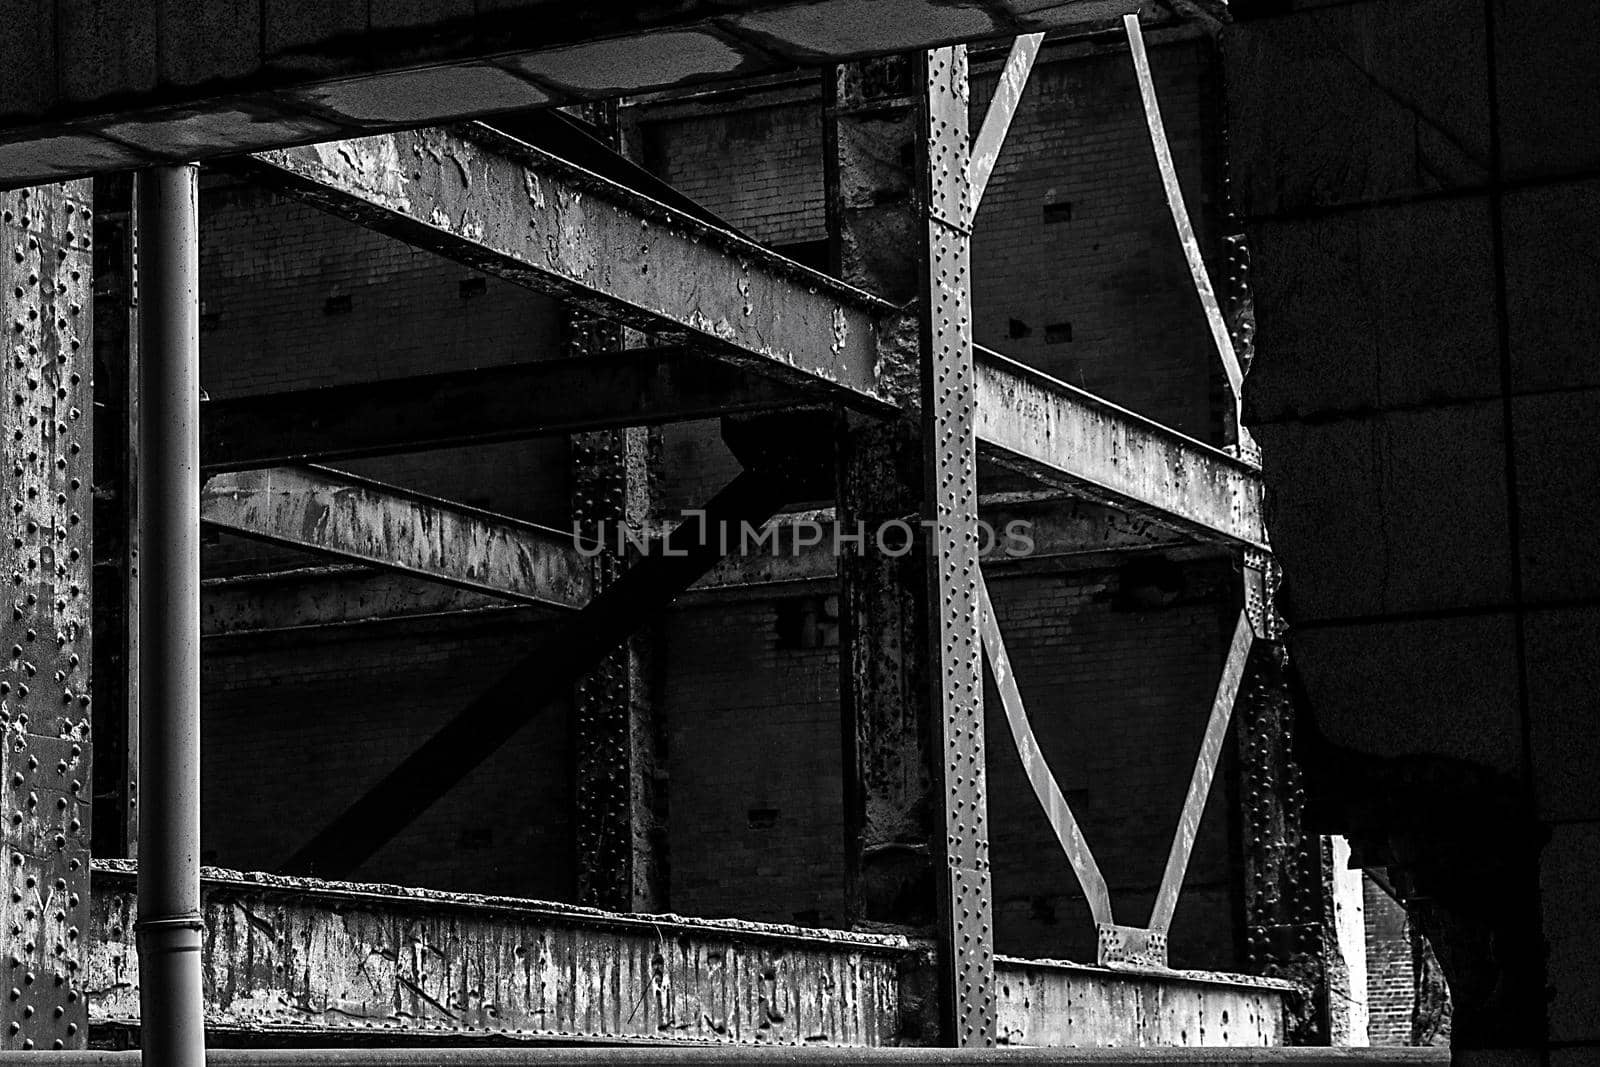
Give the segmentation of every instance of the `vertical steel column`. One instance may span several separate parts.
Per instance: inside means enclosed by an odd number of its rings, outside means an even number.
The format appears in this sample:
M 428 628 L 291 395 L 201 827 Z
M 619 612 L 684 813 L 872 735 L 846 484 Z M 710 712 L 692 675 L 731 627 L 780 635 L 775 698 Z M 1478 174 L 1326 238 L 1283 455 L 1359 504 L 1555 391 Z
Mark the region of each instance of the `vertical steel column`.
M 658 733 L 650 687 L 652 629 L 644 626 L 610 651 L 574 686 L 572 728 L 574 866 L 578 903 L 620 911 L 660 911 L 668 905 L 656 776 Z M 627 427 L 575 434 L 570 437 L 572 514 L 576 528 L 587 536 L 605 538 L 609 549 L 591 560 L 597 591 L 616 581 L 625 566 L 616 536 L 625 527 L 636 531 L 649 517 L 649 428 Z M 625 329 L 573 304 L 563 308 L 566 355 L 603 357 L 627 346 Z M 621 150 L 621 131 L 615 101 L 599 101 L 583 105 L 584 118 L 596 136 L 617 152 Z
M 922 440 L 925 460 L 924 521 L 931 531 L 928 575 L 931 703 L 937 710 L 941 760 L 934 780 L 944 803 L 943 875 L 940 896 L 945 998 L 952 1000 L 953 1038 L 958 1047 L 993 1046 L 996 1026 L 991 888 L 989 871 L 979 595 L 978 500 L 975 418 L 976 399 L 970 309 L 970 204 L 967 59 L 964 45 L 928 51 L 924 64 L 925 85 L 926 297 L 922 304 L 921 343 Z
M 140 733 L 142 800 L 138 897 L 142 1044 L 146 1061 L 168 1067 L 204 1067 L 199 871 L 200 649 L 199 608 L 199 518 L 198 167 L 182 165 L 151 168 L 138 177 L 141 317 L 139 494 L 142 564 L 139 612 L 142 711 Z
M 927 935 L 937 918 L 933 891 L 940 801 L 933 791 L 929 750 L 933 713 L 928 704 L 927 614 L 923 585 L 928 540 L 912 527 L 921 510 L 922 478 L 919 430 L 912 419 L 861 422 L 841 415 L 837 435 L 837 499 L 840 530 L 885 534 L 843 543 L 840 559 L 840 696 L 844 790 L 846 897 L 849 921 Z M 835 275 L 899 304 L 914 306 L 923 289 L 916 190 L 919 96 L 915 56 L 895 55 L 844 64 L 832 71 L 825 125 L 830 263 Z M 916 394 L 918 358 L 914 321 L 908 316 L 904 326 L 880 345 L 887 378 L 911 401 Z M 937 1043 L 942 1021 L 933 1010 L 907 1020 L 901 1041 Z
M 0 974 L 8 991 L 0 1018 L 0 1049 L 84 1049 L 88 1026 L 83 980 L 91 925 L 89 855 L 93 764 L 90 698 L 93 629 L 89 585 L 92 550 L 92 430 L 93 274 L 91 182 L 81 181 L 0 193 L 0 303 L 3 327 L 4 433 L 0 437 L 6 507 L 0 512 L 7 610 L 0 620 L 0 683 L 0 811 Z

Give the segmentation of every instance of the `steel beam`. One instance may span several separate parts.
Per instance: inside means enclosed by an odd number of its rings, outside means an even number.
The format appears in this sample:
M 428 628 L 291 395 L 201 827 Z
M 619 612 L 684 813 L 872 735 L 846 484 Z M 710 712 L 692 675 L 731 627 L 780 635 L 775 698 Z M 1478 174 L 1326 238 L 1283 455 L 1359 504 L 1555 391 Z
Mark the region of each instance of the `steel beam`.
M 528 610 L 493 593 L 461 589 L 357 564 L 336 564 L 209 579 L 202 583 L 202 631 L 205 638 L 244 637 L 430 618 L 463 621 L 507 610 Z M 984 561 L 985 569 L 1008 570 L 1036 568 L 1050 572 L 1105 564 L 1108 556 L 1155 550 L 1170 553 L 1215 553 L 1221 549 L 1183 544 L 1171 531 L 1141 518 L 1078 500 L 1056 500 L 1021 505 L 993 504 L 979 513 L 1002 537 L 1013 522 L 1024 522 L 1033 549 L 1025 555 L 1006 556 L 1002 541 Z M 830 508 L 778 520 L 771 551 L 725 558 L 686 594 L 706 603 L 772 596 L 774 588 L 830 582 L 840 577 L 843 561 L 855 543 L 846 539 L 854 525 L 838 526 Z M 887 519 L 902 518 L 916 509 L 911 505 L 897 511 L 877 509 L 871 519 L 857 508 L 853 513 L 870 528 Z M 820 540 L 803 546 L 795 541 L 796 521 L 819 524 Z
M 202 403 L 202 464 L 207 471 L 234 470 L 310 461 L 326 462 L 440 448 L 487 444 L 585 430 L 709 418 L 727 413 L 773 410 L 802 402 L 804 395 L 768 378 L 750 375 L 682 348 L 634 350 L 346 385 L 216 400 Z
M 909 412 L 915 407 L 914 378 L 902 357 L 906 325 L 903 310 L 484 127 L 472 126 L 459 131 L 426 130 L 264 153 L 242 164 L 255 179 L 331 211 L 480 269 L 644 327 L 678 332 L 707 354 L 878 416 Z M 1047 483 L 1143 514 L 1197 538 L 1262 547 L 1260 476 L 1252 467 L 1183 435 L 992 353 L 977 350 L 977 436 L 985 454 Z
M 876 368 L 876 318 L 883 310 L 875 299 L 743 238 L 677 211 L 481 124 L 455 129 L 425 129 L 258 154 L 239 161 L 240 168 L 255 180 L 423 248 L 563 299 L 598 314 L 645 328 L 676 330 L 709 354 L 812 386 L 828 382 L 838 394 L 891 410 L 894 403 Z
M 201 520 L 214 528 L 270 542 L 373 565 L 467 589 L 486 591 L 510 600 L 576 610 L 589 601 L 593 589 L 589 567 L 573 535 L 322 468 L 307 466 L 271 468 L 211 475 L 201 494 Z
M 726 549 L 720 534 L 743 523 L 762 524 L 786 501 L 790 484 L 779 472 L 746 473 L 742 473 L 706 504 L 704 521 L 688 521 L 675 528 L 658 547 L 595 596 L 579 613 L 542 639 L 522 660 L 476 697 L 446 725 L 283 864 L 285 871 L 336 877 L 347 876 L 503 744 L 540 710 L 569 693 L 572 685 L 628 635 L 664 610 L 673 600 L 715 565 Z
M 574 686 L 572 705 L 572 772 L 571 818 L 577 902 L 620 911 L 660 911 L 666 902 L 664 835 L 657 832 L 655 687 L 651 677 L 655 644 L 652 628 L 643 628 L 606 652 Z M 569 484 L 574 530 L 604 542 L 608 533 L 642 529 L 651 512 L 652 465 L 647 429 L 621 426 L 574 434 L 569 440 Z M 593 364 L 627 359 L 625 330 L 580 309 L 563 308 L 563 346 Z M 587 105 L 587 116 L 614 156 L 621 142 L 615 101 Z M 590 560 L 596 589 L 603 589 L 621 575 L 626 560 L 609 551 Z M 719 368 L 733 377 L 756 380 L 724 365 Z
M 1143 515 L 1196 538 L 1260 549 L 1266 547 L 1260 472 L 1247 463 L 1146 418 L 982 348 L 977 357 L 976 430 L 988 458 L 1046 484 Z

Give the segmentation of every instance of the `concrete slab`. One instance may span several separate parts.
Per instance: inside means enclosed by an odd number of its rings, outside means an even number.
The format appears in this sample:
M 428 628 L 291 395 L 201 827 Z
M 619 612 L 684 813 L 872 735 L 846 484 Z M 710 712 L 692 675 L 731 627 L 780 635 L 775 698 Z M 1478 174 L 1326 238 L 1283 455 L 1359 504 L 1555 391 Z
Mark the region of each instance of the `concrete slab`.
M 1528 601 L 1560 601 L 1600 595 L 1600 571 L 1593 566 L 1595 544 L 1594 517 L 1600 513 L 1600 450 L 1596 450 L 1592 425 L 1600 408 L 1600 389 L 1515 398 L 1512 409 L 1519 515 L 1520 550 L 1524 596 Z
M 1593 948 L 1600 943 L 1600 898 L 1593 891 L 1594 872 L 1600 869 L 1600 821 L 1554 825 L 1540 863 L 1540 897 L 1548 955 L 1547 971 L 1550 994 L 1548 1031 L 1551 1042 L 1600 1041 L 1600 1000 L 1594 993 L 1600 986 L 1600 960 Z
M 1512 600 L 1502 408 L 1496 401 L 1320 423 L 1274 423 L 1257 429 L 1267 483 L 1277 486 L 1270 510 L 1269 534 L 1285 572 L 1286 605 L 1291 624 L 1398 613 L 1508 606 Z
M 1512 615 L 1502 614 L 1334 626 L 1290 632 L 1290 651 L 1309 692 L 1316 694 L 1315 714 L 1318 726 L 1332 742 L 1377 756 L 1438 755 L 1465 760 L 1511 776 L 1521 774 L 1522 756 Z
M 1600 607 L 1580 607 L 1529 612 L 1525 619 L 1525 650 L 1534 780 L 1540 815 L 1552 819 L 1600 819 L 1600 790 L 1595 789 L 1594 772 L 1600 765 L 1600 733 L 1593 728 L 1600 719 L 1600 655 Z
M 1320 207 L 1402 197 L 1480 184 L 1489 177 L 1488 101 L 1483 12 L 1475 0 L 1419 0 L 1409 3 L 1361 3 L 1317 10 L 1293 17 L 1237 23 L 1223 33 L 1225 63 L 1230 73 L 1229 104 L 1230 143 L 1238 153 L 1231 166 L 1240 209 L 1250 217 L 1288 215 Z
M 1595 359 L 1595 338 L 1600 335 L 1600 252 L 1600 180 L 1512 190 L 1506 194 L 1503 207 L 1503 231 L 1509 339 L 1513 392 L 1600 385 L 1600 360 Z
M 1593 43 L 1600 38 L 1600 5 L 1562 0 L 1497 0 L 1494 4 L 1496 86 L 1503 168 L 1507 177 L 1515 179 L 1590 170 L 1600 165 L 1600 124 L 1594 120 L 1600 109 L 1600 61 L 1596 60 Z M 1590 42 L 1589 47 L 1552 46 L 1552 42 Z
M 1364 210 L 1314 219 L 1261 223 L 1249 232 L 1257 317 L 1264 338 L 1243 389 L 1246 423 L 1499 397 L 1501 388 L 1488 199 L 1475 197 Z

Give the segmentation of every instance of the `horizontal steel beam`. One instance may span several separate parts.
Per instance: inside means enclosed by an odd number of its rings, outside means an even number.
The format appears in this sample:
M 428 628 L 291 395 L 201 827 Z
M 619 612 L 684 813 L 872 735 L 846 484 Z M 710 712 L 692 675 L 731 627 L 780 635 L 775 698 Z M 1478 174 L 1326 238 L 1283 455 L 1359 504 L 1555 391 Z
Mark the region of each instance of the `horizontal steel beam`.
M 878 416 L 903 413 L 914 402 L 915 382 L 905 381 L 905 311 L 696 218 L 690 217 L 479 124 L 457 130 L 422 130 L 255 155 L 240 164 L 252 177 L 300 199 L 458 261 L 642 327 L 678 333 L 707 354 L 808 390 Z M 1161 425 L 980 348 L 978 352 L 978 442 L 986 455 L 1044 482 L 1151 518 L 1199 539 L 1262 546 L 1259 474 L 1246 464 Z
M 877 321 L 889 308 L 867 294 L 799 265 L 753 242 L 671 208 L 480 123 L 456 129 L 424 129 L 256 154 L 236 163 L 253 180 L 414 245 L 641 328 L 677 331 L 705 353 L 805 385 L 828 383 L 842 397 L 892 410 L 895 400 L 877 364 Z
M 899 1038 L 899 971 L 913 962 L 919 948 L 904 937 L 722 919 L 626 914 L 529 900 L 205 869 L 199 906 L 208 932 L 201 954 L 207 1028 L 245 1032 L 267 1042 L 317 1032 L 330 1042 L 532 1042 L 558 1039 L 750 1046 L 820 1041 L 839 1047 L 887 1044 Z M 131 905 L 138 869 L 131 861 L 98 861 L 93 870 L 84 985 L 93 1024 L 137 1026 L 141 1018 L 138 942 Z
M 465 589 L 491 592 L 509 600 L 575 610 L 587 604 L 592 592 L 591 570 L 571 535 L 322 468 L 307 466 L 274 468 L 213 475 L 206 480 L 201 493 L 201 519 L 206 525 L 241 535 L 379 567 Z
M 683 349 L 640 349 L 589 357 L 545 360 L 514 365 L 208 401 L 202 405 L 202 467 L 208 471 L 256 468 L 290 463 L 342 460 L 438 448 L 478 445 L 594 429 L 662 423 L 787 408 L 806 401 L 806 394 Z
M 977 351 L 977 431 L 986 458 L 1047 484 L 1140 514 L 1201 539 L 1265 548 L 1261 475 L 1255 467 L 1160 424 L 992 352 Z
M 491 592 L 459 589 L 361 565 L 339 564 L 209 579 L 202 587 L 202 635 L 207 638 L 245 637 L 408 620 L 478 620 L 516 605 Z M 980 517 L 996 534 L 984 567 L 990 574 L 1103 566 L 1108 555 L 1159 550 L 1165 556 L 1218 553 L 1215 547 L 1186 545 L 1180 535 L 1141 516 L 1079 500 L 980 505 Z M 834 581 L 837 576 L 838 547 L 848 545 L 830 509 L 776 519 L 773 530 L 749 539 L 748 550 L 725 558 L 691 586 L 684 598 L 710 602 L 774 596 L 774 590 Z M 1015 522 L 1025 523 L 1026 546 L 1017 539 L 1007 554 L 1007 532 Z M 885 535 L 898 547 L 897 532 Z

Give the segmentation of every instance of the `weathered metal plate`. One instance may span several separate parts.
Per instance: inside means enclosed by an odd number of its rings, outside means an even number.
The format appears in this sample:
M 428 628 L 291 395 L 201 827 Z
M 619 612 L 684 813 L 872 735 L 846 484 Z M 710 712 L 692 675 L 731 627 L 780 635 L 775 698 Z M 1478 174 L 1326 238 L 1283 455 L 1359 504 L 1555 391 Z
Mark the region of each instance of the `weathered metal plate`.
M 82 1048 L 87 1038 L 86 1003 L 81 991 L 87 944 L 89 883 L 90 751 L 89 736 L 91 496 L 92 257 L 91 186 L 87 181 L 0 194 L 0 300 L 4 301 L 5 448 L 9 600 L 0 646 L 10 651 L 0 663 L 0 758 L 5 818 L 0 854 L 6 893 L 0 899 L 0 937 L 4 937 L 5 1026 L 0 1027 L 0 1049 Z
M 402 1033 L 410 1037 L 551 1039 L 864 1046 L 894 1043 L 899 1013 L 898 971 L 915 950 L 902 938 L 671 916 L 626 915 L 538 902 L 207 870 L 202 881 L 206 934 L 203 961 L 208 1028 L 255 1032 Z M 134 883 L 132 864 L 114 861 L 97 865 L 87 991 L 95 1024 L 135 1024 L 139 1016 L 138 964 L 133 935 Z
M 1163 974 L 1133 973 L 1072 963 L 999 957 L 996 966 L 999 1042 L 1004 1045 L 1103 1047 L 1198 1046 L 1276 1046 L 1284 1043 L 1284 1002 L 1296 990 L 1292 983 L 1205 972 L 1174 971 Z

